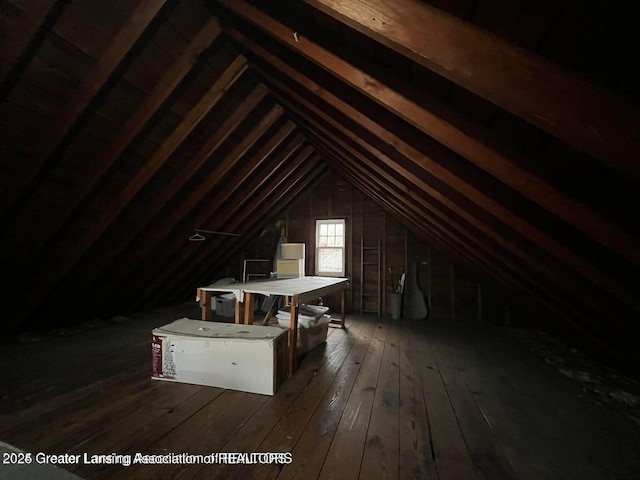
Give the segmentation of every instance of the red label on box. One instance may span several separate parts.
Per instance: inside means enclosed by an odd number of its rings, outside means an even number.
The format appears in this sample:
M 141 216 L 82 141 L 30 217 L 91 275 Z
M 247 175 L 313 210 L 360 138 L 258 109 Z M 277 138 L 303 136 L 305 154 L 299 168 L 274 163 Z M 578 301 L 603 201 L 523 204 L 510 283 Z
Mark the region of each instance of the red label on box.
M 152 345 L 152 362 L 153 376 L 158 377 L 163 377 L 163 360 L 162 349 L 163 337 L 159 336 L 153 336 Z

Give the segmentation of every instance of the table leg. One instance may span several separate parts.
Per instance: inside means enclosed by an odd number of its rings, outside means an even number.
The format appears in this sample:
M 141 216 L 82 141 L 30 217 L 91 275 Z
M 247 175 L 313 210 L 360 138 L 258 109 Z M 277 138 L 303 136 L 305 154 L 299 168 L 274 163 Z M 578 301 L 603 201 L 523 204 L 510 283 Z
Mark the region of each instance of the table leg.
M 298 312 L 298 300 L 297 295 L 294 295 L 291 300 L 290 307 L 290 316 L 291 314 L 289 337 L 289 376 L 292 376 L 296 369 L 297 359 L 297 351 L 296 346 L 297 346 Z
M 244 324 L 253 324 L 254 318 L 254 293 L 244 293 Z
M 346 289 L 342 289 L 341 300 L 341 328 L 345 329 L 345 307 Z
M 236 298 L 235 307 L 235 324 L 239 324 L 243 323 L 244 317 L 244 304 L 237 299 Z
M 201 312 L 201 316 L 202 320 L 212 320 L 211 299 L 211 292 L 198 289 L 198 297 L 200 298 Z

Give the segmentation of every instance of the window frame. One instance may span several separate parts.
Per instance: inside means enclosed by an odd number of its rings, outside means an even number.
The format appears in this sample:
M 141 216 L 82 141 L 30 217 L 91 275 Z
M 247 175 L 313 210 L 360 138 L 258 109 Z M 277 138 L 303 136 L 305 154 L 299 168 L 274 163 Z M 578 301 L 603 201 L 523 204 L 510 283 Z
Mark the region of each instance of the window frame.
M 315 234 L 315 273 L 317 276 L 332 277 L 346 277 L 346 245 L 347 241 L 346 234 L 347 234 L 346 227 L 346 219 L 342 218 L 330 218 L 328 219 L 316 219 Z M 321 271 L 319 263 L 320 255 L 320 250 L 325 249 L 334 249 L 339 247 L 341 250 L 342 270 L 339 272 Z M 342 237 L 343 241 L 342 246 L 324 247 L 320 247 L 320 225 L 342 225 Z

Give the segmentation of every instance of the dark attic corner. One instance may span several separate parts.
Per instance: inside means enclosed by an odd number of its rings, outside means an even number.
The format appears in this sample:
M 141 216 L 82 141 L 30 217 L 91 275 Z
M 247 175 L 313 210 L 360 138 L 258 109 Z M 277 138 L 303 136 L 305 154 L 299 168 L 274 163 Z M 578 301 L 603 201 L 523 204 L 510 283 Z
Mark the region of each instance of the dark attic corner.
M 637 220 L 640 201 L 640 63 L 634 2 L 466 0 L 300 0 L 296 2 L 253 0 L 0 0 L 0 451 L 0 478 L 457 478 L 525 479 L 529 478 L 636 479 L 640 471 L 640 233 Z

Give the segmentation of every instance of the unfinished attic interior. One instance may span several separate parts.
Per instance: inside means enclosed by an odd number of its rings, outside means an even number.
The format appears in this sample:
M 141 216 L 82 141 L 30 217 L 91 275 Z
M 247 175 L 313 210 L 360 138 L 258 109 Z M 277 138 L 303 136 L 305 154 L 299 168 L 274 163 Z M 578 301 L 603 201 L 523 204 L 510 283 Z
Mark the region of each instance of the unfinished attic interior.
M 640 477 L 640 244 L 639 240 L 640 170 L 640 51 L 633 2 L 473 0 L 298 0 L 0 0 L 0 271 L 2 306 L 0 401 L 0 478 L 247 478 L 634 479 Z M 169 326 L 183 318 L 199 332 L 191 343 L 208 345 L 189 364 L 241 383 L 205 384 L 197 374 L 172 378 L 185 351 Z M 328 311 L 332 320 L 316 330 L 302 326 L 303 302 Z M 293 273 L 278 271 L 284 243 L 303 247 Z M 280 454 L 268 457 L 224 456 L 224 452 Z M 159 364 L 151 350 L 161 336 L 163 345 Z M 251 338 L 222 340 L 232 330 Z M 151 378 L 157 366 L 169 381 Z M 264 325 L 276 312 L 286 320 Z M 268 394 L 252 388 L 266 381 Z

